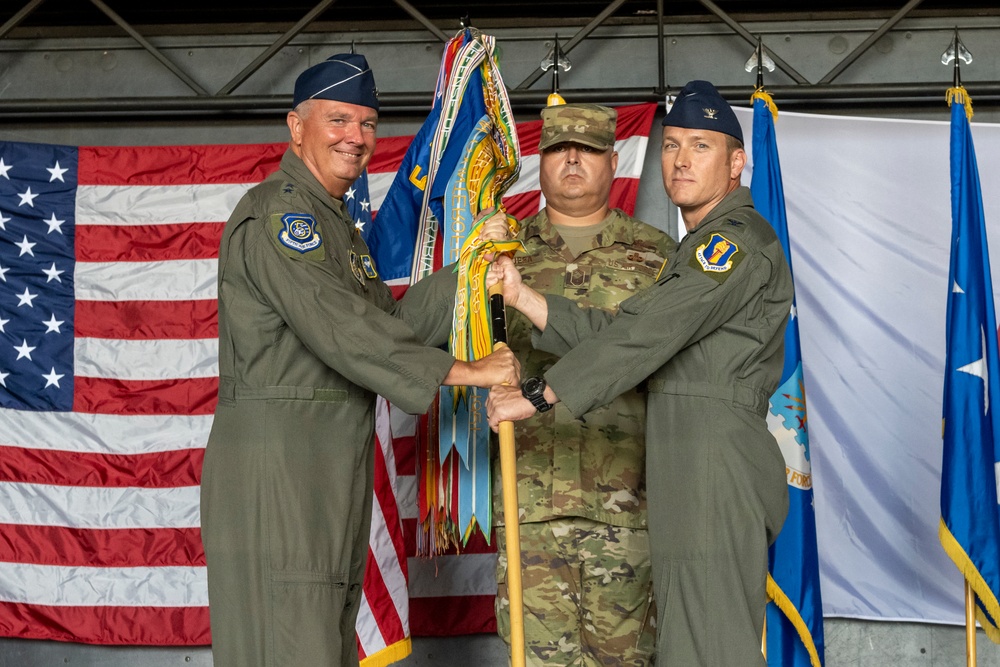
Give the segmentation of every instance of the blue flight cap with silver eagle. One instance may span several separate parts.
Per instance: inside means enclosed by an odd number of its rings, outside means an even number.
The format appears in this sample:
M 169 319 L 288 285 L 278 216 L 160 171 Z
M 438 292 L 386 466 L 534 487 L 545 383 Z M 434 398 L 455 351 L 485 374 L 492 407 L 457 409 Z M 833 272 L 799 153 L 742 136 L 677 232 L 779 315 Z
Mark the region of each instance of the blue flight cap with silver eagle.
M 372 71 L 363 55 L 346 53 L 334 55 L 322 62 L 310 67 L 300 74 L 295 82 L 293 108 L 298 106 L 301 102 L 312 99 L 326 99 L 373 108 L 377 111 L 379 107 L 377 91 Z
M 677 95 L 672 107 L 661 124 L 668 126 L 690 129 L 699 129 L 717 131 L 731 136 L 743 143 L 743 131 L 731 107 L 710 82 L 699 80 L 694 80 L 687 83 Z

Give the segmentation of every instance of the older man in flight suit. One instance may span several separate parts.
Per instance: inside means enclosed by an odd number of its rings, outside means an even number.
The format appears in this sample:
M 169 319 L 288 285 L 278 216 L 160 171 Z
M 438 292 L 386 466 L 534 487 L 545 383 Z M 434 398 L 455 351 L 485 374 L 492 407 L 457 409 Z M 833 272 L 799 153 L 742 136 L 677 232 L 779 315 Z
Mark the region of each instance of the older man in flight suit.
M 578 417 L 648 378 L 647 451 L 650 539 L 658 611 L 657 664 L 672 667 L 746 667 L 765 664 L 761 652 L 768 546 L 776 538 L 788 509 L 783 457 L 765 422 L 769 397 L 778 385 L 783 363 L 783 335 L 792 302 L 792 280 L 781 246 L 771 226 L 753 208 L 748 189 L 740 186 L 740 174 L 746 162 L 740 126 L 731 108 L 710 83 L 695 80 L 683 88 L 663 124 L 662 167 L 666 193 L 680 209 L 688 232 L 652 287 L 622 303 L 617 317 L 596 309 L 583 309 L 561 297 L 543 296 L 523 287 L 508 261 L 493 272 L 504 280 L 506 302 L 527 315 L 542 332 L 535 346 L 564 356 L 540 378 L 526 378 L 521 388 L 496 388 L 488 402 L 490 424 L 532 415 L 538 402 L 563 402 Z
M 485 386 L 517 380 L 517 364 L 509 350 L 475 363 L 458 362 L 443 350 L 425 346 L 447 340 L 455 279 L 421 281 L 400 304 L 394 301 L 341 199 L 366 166 L 374 151 L 378 103 L 373 76 L 363 55 L 337 55 L 305 71 L 295 82 L 294 109 L 286 117 L 292 140 L 277 172 L 244 195 L 225 227 L 219 258 L 219 315 L 220 371 L 219 401 L 205 457 L 202 485 L 202 533 L 207 559 L 214 662 L 217 667 L 358 665 L 355 626 L 368 547 L 373 488 L 375 394 L 381 394 L 405 411 L 421 413 L 429 406 L 441 383 Z

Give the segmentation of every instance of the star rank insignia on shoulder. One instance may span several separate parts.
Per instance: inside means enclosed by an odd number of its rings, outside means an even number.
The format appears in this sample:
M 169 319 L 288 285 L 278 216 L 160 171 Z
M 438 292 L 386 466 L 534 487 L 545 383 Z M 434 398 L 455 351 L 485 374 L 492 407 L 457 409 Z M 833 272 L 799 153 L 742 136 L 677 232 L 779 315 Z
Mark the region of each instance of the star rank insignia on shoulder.
M 283 251 L 292 256 L 302 256 L 309 259 L 323 260 L 325 256 L 323 241 L 317 226 L 315 216 L 305 213 L 287 213 L 271 215 L 271 226 L 276 239 Z
M 689 264 L 693 267 L 700 270 L 720 283 L 724 282 L 732 268 L 739 264 L 743 257 L 738 245 L 721 234 L 713 232 L 706 242 L 697 247 Z

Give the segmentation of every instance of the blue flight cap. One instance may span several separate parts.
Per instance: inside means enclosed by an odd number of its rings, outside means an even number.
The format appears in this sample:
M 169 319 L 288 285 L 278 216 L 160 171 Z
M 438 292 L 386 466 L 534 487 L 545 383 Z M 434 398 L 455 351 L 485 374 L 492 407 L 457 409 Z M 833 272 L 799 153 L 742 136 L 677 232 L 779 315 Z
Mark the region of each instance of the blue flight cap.
M 326 99 L 373 108 L 377 111 L 379 107 L 377 91 L 372 71 L 363 55 L 347 53 L 335 55 L 307 69 L 298 76 L 294 90 L 293 108 L 298 106 L 301 102 L 311 99 Z
M 743 143 L 743 131 L 731 107 L 710 82 L 695 80 L 687 83 L 677 95 L 672 107 L 662 122 L 663 126 L 670 126 L 691 129 L 701 129 L 717 131 L 731 136 Z

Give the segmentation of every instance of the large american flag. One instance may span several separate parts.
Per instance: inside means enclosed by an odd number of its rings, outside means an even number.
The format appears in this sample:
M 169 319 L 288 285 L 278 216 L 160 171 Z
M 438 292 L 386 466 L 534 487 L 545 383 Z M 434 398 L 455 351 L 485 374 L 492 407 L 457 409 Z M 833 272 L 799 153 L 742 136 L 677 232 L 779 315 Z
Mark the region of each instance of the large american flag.
M 107 644 L 193 645 L 210 643 L 204 555 L 199 530 L 199 481 L 217 390 L 216 256 L 224 223 L 244 192 L 276 169 L 285 144 L 142 147 L 76 147 L 0 142 L 0 447 L 0 635 Z M 377 430 L 377 488 L 364 601 L 358 624 L 359 653 L 370 666 L 408 654 L 408 637 L 493 631 L 494 554 L 483 539 L 474 540 L 464 554 L 415 559 L 417 465 L 414 444 L 420 421 L 379 402 Z M 621 107 L 617 148 L 621 155 L 611 204 L 632 211 L 655 104 Z M 521 175 L 506 199 L 511 213 L 522 217 L 539 209 L 537 146 L 540 121 L 517 125 L 524 154 Z M 361 210 L 377 211 L 412 137 L 381 138 L 369 169 L 370 196 L 355 190 Z

